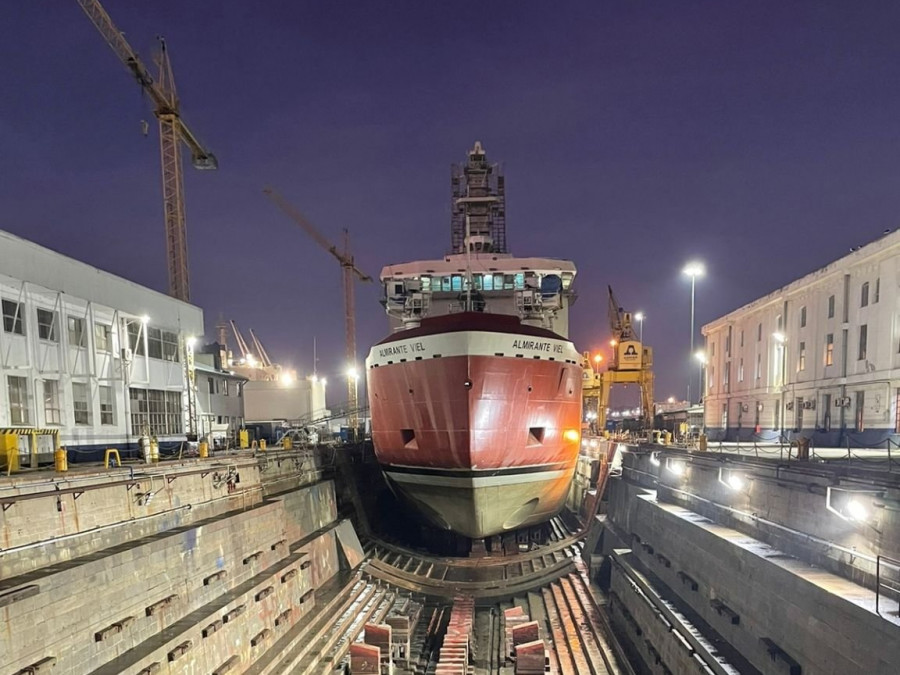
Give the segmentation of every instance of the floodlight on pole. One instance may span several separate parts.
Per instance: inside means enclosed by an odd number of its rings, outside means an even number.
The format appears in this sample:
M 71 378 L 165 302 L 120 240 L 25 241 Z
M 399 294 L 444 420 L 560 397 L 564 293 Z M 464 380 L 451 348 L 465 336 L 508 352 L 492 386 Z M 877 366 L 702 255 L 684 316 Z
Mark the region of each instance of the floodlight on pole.
M 683 273 L 691 278 L 691 303 L 690 326 L 691 331 L 690 336 L 690 353 L 694 353 L 694 337 L 695 329 L 694 325 L 695 315 L 695 294 L 696 278 L 705 276 L 705 267 L 701 262 L 694 261 L 687 264 L 683 269 Z M 690 377 L 688 378 L 687 397 L 688 403 L 691 403 L 690 386 Z
M 645 317 L 644 312 L 639 312 L 634 315 L 634 319 L 639 322 L 639 339 L 642 344 L 643 342 L 643 325 Z

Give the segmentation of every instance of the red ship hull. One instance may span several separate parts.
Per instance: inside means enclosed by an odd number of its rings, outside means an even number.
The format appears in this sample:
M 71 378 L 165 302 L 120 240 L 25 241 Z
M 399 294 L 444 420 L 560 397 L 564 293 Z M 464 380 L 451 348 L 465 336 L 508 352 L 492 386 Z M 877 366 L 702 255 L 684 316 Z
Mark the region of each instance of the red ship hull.
M 582 371 L 578 354 L 570 342 L 549 331 L 520 324 L 515 317 L 469 313 L 426 319 L 420 327 L 399 333 L 374 346 L 366 363 L 372 422 L 372 435 L 378 460 L 394 487 L 436 525 L 476 539 L 546 521 L 562 508 L 575 467 L 580 440 Z

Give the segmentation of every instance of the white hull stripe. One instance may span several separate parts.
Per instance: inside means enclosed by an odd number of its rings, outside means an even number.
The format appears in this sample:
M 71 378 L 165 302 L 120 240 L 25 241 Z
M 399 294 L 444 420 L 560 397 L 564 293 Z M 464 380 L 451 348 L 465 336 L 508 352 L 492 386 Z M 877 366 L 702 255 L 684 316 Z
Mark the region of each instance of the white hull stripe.
M 559 470 L 494 476 L 454 477 L 435 475 L 427 475 L 386 471 L 387 475 L 397 483 L 461 489 L 471 489 L 519 484 L 555 481 L 565 476 L 568 472 Z
M 573 344 L 567 340 L 516 334 L 481 331 L 458 331 L 398 340 L 372 347 L 366 361 L 367 369 L 404 362 L 436 358 L 460 356 L 490 356 L 558 361 L 563 363 L 580 364 L 581 358 Z

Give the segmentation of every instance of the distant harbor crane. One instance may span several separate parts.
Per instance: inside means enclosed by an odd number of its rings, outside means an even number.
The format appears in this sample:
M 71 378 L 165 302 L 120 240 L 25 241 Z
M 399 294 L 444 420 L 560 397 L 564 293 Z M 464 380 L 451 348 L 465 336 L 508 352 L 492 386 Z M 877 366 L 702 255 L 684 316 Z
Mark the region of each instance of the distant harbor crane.
M 154 113 L 159 122 L 162 170 L 162 178 L 168 271 L 169 295 L 186 302 L 190 300 L 190 291 L 185 218 L 183 174 L 181 156 L 181 141 L 190 149 L 193 167 L 203 170 L 217 169 L 218 164 L 214 155 L 204 147 L 181 118 L 172 68 L 164 39 L 160 38 L 160 52 L 157 59 L 160 75 L 155 79 L 115 25 L 98 0 L 78 0 L 79 4 L 117 56 L 129 70 L 154 104 Z
M 350 252 L 349 232 L 344 228 L 344 249 L 343 253 L 319 232 L 309 220 L 289 203 L 277 192 L 270 188 L 265 188 L 264 192 L 284 213 L 298 224 L 320 246 L 332 255 L 341 264 L 345 314 L 346 358 L 351 371 L 347 373 L 348 395 L 348 423 L 354 438 L 358 424 L 358 390 L 357 381 L 359 376 L 356 367 L 354 276 L 363 282 L 372 282 L 372 278 L 357 267 Z

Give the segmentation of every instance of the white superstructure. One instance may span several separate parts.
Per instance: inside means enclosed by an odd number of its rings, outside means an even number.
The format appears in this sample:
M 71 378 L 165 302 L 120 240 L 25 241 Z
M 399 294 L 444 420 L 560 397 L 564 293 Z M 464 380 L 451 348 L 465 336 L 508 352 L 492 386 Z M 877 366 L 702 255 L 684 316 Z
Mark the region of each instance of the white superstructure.
M 184 440 L 190 431 L 191 417 L 201 413 L 188 395 L 186 360 L 194 338 L 203 335 L 202 310 L 0 230 L 0 302 L 3 320 L 0 329 L 0 429 L 21 433 L 20 446 L 30 443 L 27 430 L 58 430 L 61 444 L 71 450 L 89 452 L 111 447 L 136 449 L 139 437 L 148 434 L 158 437 L 162 446 Z M 39 453 L 52 453 L 51 436 L 36 436 Z
M 702 327 L 706 339 L 705 424 L 711 439 L 737 440 L 811 437 L 818 446 L 877 445 L 881 447 L 900 430 L 900 291 L 900 231 L 895 231 L 784 287 Z

